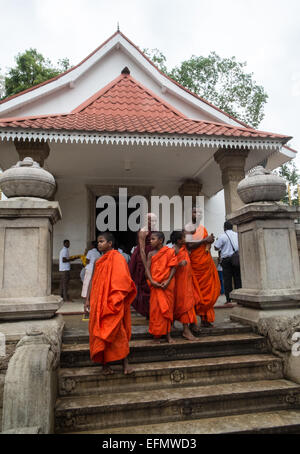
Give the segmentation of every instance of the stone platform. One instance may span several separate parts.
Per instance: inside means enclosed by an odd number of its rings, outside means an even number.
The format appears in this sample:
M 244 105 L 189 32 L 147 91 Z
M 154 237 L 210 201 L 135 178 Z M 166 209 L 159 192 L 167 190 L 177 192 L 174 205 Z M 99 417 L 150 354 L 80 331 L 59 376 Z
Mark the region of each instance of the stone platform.
M 288 380 L 284 376 L 282 360 L 268 351 L 265 338 L 253 332 L 251 327 L 229 321 L 231 309 L 216 309 L 219 317 L 213 328 L 201 328 L 196 341 L 190 342 L 181 337 L 181 325 L 176 322 L 172 335 L 174 344 L 160 343 L 155 345 L 147 330 L 147 323 L 144 318 L 133 314 L 132 336 L 129 360 L 134 370 L 133 375 L 125 376 L 119 363 L 112 365 L 115 374 L 105 377 L 100 366 L 90 361 L 88 339 L 88 323 L 81 320 L 81 315 L 65 315 L 66 324 L 63 339 L 60 368 L 58 375 L 58 397 L 55 410 L 55 433 L 133 434 L 260 433 L 300 433 L 300 385 Z

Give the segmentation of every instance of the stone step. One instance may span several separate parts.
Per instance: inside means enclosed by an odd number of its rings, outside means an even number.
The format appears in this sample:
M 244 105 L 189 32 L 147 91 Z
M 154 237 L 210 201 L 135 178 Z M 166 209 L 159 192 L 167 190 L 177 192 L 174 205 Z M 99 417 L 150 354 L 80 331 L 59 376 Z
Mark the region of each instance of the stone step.
M 267 353 L 266 341 L 264 337 L 251 333 L 242 333 L 240 334 L 232 334 L 220 336 L 203 336 L 192 342 L 182 338 L 174 339 L 174 343 L 170 344 L 166 343 L 154 343 L 153 340 L 135 340 L 130 342 L 130 354 L 129 359 L 130 363 L 168 361 L 190 359 L 238 355 L 245 354 Z M 90 359 L 89 344 L 63 344 L 61 355 L 61 368 L 74 367 L 82 367 L 96 365 Z
M 167 423 L 109 429 L 84 432 L 76 432 L 82 434 L 139 434 L 143 435 L 154 434 L 180 434 L 180 438 L 187 434 L 195 435 L 202 434 L 209 434 L 213 435 L 222 434 L 300 434 L 300 410 L 284 410 L 279 411 L 256 413 L 250 413 L 223 417 L 205 418 L 201 419 Z
M 278 380 L 269 380 L 210 385 L 197 387 L 171 388 L 146 392 L 115 393 L 98 396 L 64 397 L 57 400 L 55 412 L 56 416 L 56 433 L 72 432 L 81 430 L 104 429 L 138 425 L 141 421 L 145 424 L 165 423 L 212 417 L 238 414 L 291 409 L 296 410 L 300 408 L 300 386 L 287 380 L 280 379 Z
M 59 396 L 97 395 L 118 392 L 148 391 L 158 389 L 192 386 L 199 386 L 255 380 L 278 379 L 283 377 L 282 372 L 282 360 L 273 355 L 258 355 L 232 356 L 224 358 L 207 358 L 188 360 L 134 364 L 134 374 L 124 376 L 121 366 L 112 366 L 114 374 L 110 376 L 104 376 L 101 367 L 69 368 L 59 370 Z
M 213 328 L 200 328 L 199 336 L 221 336 L 228 334 L 248 333 L 252 332 L 252 328 L 250 326 L 229 322 L 216 324 Z M 63 344 L 71 344 L 73 343 L 82 344 L 89 342 L 88 322 L 82 322 L 80 328 L 67 326 L 64 331 L 63 338 Z M 150 339 L 152 338 L 148 331 L 148 324 L 132 325 L 132 326 L 132 340 L 146 339 Z M 182 337 L 182 332 L 181 325 L 179 322 L 175 322 L 175 328 L 172 329 L 172 337 Z M 134 318 L 132 322 L 135 322 Z

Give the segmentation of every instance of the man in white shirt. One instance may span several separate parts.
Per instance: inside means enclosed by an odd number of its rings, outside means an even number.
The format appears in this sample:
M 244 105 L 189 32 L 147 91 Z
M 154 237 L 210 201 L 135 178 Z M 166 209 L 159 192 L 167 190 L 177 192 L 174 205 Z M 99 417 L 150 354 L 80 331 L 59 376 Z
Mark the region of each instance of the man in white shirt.
M 69 298 L 68 293 L 68 286 L 70 278 L 70 273 L 71 267 L 70 262 L 76 259 L 75 258 L 71 259 L 70 258 L 69 253 L 70 241 L 68 240 L 64 240 L 63 245 L 64 243 L 64 247 L 61 249 L 59 257 L 59 271 L 61 276 L 60 285 L 60 294 L 62 297 L 64 301 L 73 301 Z
M 84 298 L 86 298 L 89 285 L 90 281 L 93 271 L 94 264 L 97 259 L 100 258 L 101 255 L 97 248 L 97 241 L 93 241 L 91 244 L 91 248 L 88 252 L 86 258 L 86 264 L 84 277 L 81 296 Z
M 223 271 L 224 288 L 226 299 L 226 304 L 230 302 L 230 293 L 233 289 L 232 282 L 233 279 L 235 289 L 241 288 L 242 284 L 241 283 L 240 266 L 233 265 L 231 258 L 233 254 L 239 250 L 238 241 L 238 237 L 237 233 L 232 230 L 233 226 L 228 220 L 224 224 L 224 233 L 219 237 L 215 243 L 215 250 L 220 251 L 221 255 L 221 264 Z

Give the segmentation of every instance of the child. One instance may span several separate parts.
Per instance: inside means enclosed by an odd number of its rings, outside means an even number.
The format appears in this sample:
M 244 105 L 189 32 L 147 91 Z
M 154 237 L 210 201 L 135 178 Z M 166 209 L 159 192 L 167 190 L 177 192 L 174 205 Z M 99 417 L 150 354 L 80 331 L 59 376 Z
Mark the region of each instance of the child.
M 166 246 L 163 246 L 164 240 L 164 234 L 161 232 L 152 232 L 151 237 L 151 250 L 148 255 L 147 261 L 146 274 L 149 280 L 150 292 L 150 309 L 149 332 L 154 336 L 156 341 L 160 340 L 161 336 L 165 335 L 169 343 L 173 342 L 170 333 L 173 319 L 174 291 L 175 281 L 172 279 L 176 271 L 177 259 L 174 250 Z
M 178 265 L 175 277 L 175 293 L 174 316 L 174 321 L 177 320 L 183 324 L 183 337 L 190 341 L 197 340 L 190 331 L 189 324 L 197 325 L 197 320 L 194 307 L 200 299 L 199 294 L 195 285 L 189 255 L 185 243 L 185 235 L 183 231 L 174 231 L 171 235 L 171 240 L 174 245 L 174 249 L 178 260 Z
M 113 373 L 113 370 L 106 364 L 114 361 L 123 360 L 123 370 L 125 375 L 130 374 L 134 371 L 128 367 L 129 342 L 131 335 L 131 321 L 130 306 L 136 295 L 136 288 L 134 283 L 131 278 L 126 260 L 119 252 L 113 249 L 114 239 L 113 235 L 109 232 L 104 232 L 98 238 L 98 250 L 104 254 L 95 262 L 92 279 L 88 291 L 85 306 L 85 312 L 90 312 L 89 328 L 90 340 L 90 354 L 92 361 L 103 363 L 103 370 L 106 375 Z

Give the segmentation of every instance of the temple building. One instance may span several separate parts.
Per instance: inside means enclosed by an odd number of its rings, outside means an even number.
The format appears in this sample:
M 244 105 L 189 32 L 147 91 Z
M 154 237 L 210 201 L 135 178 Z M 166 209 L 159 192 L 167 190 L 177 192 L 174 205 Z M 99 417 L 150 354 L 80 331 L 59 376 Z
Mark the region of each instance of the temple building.
M 294 158 L 296 153 L 286 145 L 291 137 L 253 129 L 222 111 L 185 88 L 161 72 L 136 45 L 118 31 L 80 63 L 59 76 L 3 100 L 0 104 L 0 167 L 5 170 L 28 155 L 54 175 L 57 185 L 55 199 L 59 202 L 64 217 L 54 228 L 53 257 L 57 260 L 64 238 L 70 239 L 72 253 L 82 253 L 88 242 L 96 237 L 96 199 L 103 195 L 113 196 L 118 204 L 119 188 L 127 188 L 128 197 L 140 194 L 150 200 L 151 196 L 204 195 L 204 217 L 207 230 L 217 235 L 222 232 L 225 215 L 242 205 L 236 191 L 237 183 L 254 167 L 262 163 L 271 170 Z M 135 237 L 129 232 L 118 239 L 128 251 L 134 243 Z

